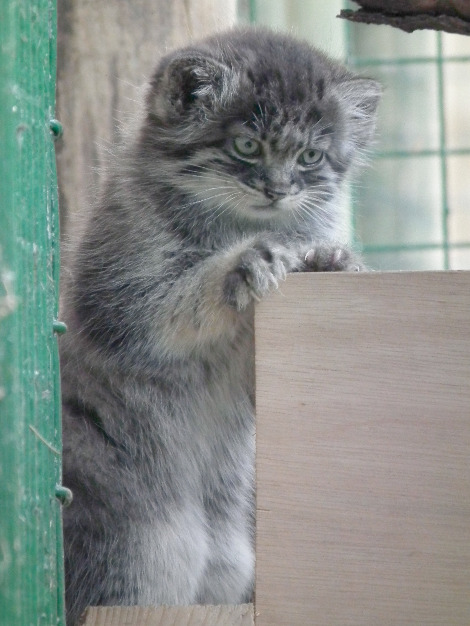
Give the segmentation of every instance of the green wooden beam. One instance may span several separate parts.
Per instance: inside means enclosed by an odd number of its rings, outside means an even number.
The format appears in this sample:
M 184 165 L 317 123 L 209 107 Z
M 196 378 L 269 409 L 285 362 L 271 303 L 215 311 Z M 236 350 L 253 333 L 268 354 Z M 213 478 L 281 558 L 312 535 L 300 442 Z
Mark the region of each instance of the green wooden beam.
M 51 124 L 54 114 L 56 59 L 56 3 L 52 0 L 0 0 L 0 322 L 0 622 L 7 625 L 48 625 L 63 624 L 63 580 L 60 505 L 55 493 L 61 477 L 61 441 L 57 342 L 54 324 L 57 316 L 58 264 L 58 217 L 54 146 Z

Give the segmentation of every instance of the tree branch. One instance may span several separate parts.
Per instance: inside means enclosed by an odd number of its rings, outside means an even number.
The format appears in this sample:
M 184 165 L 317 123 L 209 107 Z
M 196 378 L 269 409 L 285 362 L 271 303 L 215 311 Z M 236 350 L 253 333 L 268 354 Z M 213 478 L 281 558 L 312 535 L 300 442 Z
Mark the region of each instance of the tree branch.
M 413 2 L 401 0 L 355 0 L 361 7 L 358 11 L 342 10 L 338 17 L 359 23 L 382 24 L 393 26 L 409 33 L 421 29 L 429 29 L 460 34 L 470 35 L 470 0 L 417 0 Z

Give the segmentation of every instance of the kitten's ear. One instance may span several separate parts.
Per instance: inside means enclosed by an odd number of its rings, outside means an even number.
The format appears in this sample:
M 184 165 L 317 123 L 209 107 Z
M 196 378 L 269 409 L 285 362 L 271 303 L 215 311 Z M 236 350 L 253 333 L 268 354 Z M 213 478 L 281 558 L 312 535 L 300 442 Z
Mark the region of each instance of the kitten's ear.
M 359 77 L 353 77 L 340 84 L 340 99 L 348 121 L 348 131 L 355 148 L 362 148 L 368 145 L 374 136 L 376 124 L 376 111 L 382 95 L 382 87 L 380 83 L 372 79 Z
M 185 51 L 168 58 L 158 69 L 151 82 L 151 88 L 147 98 L 147 103 L 149 111 L 165 122 L 175 117 L 179 118 L 187 113 L 203 110 L 208 105 L 213 110 L 224 104 L 232 91 L 230 74 L 230 68 L 222 63 L 198 51 Z
M 353 115 L 359 118 L 370 117 L 374 117 L 382 95 L 382 87 L 380 83 L 372 79 L 359 77 L 355 77 L 347 82 L 347 87 L 344 91 L 345 97 L 348 101 L 349 105 L 352 109 Z

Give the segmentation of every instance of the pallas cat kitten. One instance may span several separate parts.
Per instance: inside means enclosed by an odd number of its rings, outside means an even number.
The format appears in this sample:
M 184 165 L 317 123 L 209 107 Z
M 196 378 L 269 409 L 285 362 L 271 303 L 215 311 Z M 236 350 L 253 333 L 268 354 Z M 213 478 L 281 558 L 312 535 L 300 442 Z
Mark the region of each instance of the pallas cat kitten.
M 73 625 L 86 605 L 220 604 L 248 602 L 253 592 L 254 466 L 254 389 L 252 316 L 254 303 L 276 287 L 289 271 L 360 270 L 360 261 L 343 245 L 338 192 L 344 177 L 371 139 L 380 89 L 376 82 L 356 76 L 305 43 L 263 29 L 243 28 L 226 32 L 167 55 L 158 66 L 148 88 L 140 128 L 116 151 L 104 188 L 76 250 L 65 290 L 63 314 L 69 329 L 61 344 L 64 434 L 64 483 L 73 490 L 74 501 L 64 512 L 68 623 Z

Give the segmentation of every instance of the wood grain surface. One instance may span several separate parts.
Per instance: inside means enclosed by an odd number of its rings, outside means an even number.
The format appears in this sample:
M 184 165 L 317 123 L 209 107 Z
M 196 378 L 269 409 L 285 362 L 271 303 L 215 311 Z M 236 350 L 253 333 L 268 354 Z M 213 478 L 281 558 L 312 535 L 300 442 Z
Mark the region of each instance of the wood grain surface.
M 349 625 L 353 626 L 470 625 L 470 272 L 418 272 L 373 274 L 299 274 L 289 276 L 282 288 L 256 307 L 257 454 L 257 533 L 256 624 L 260 626 Z
M 84 626 L 253 626 L 253 604 L 232 606 L 204 606 L 168 607 L 92 607 L 87 610 Z

